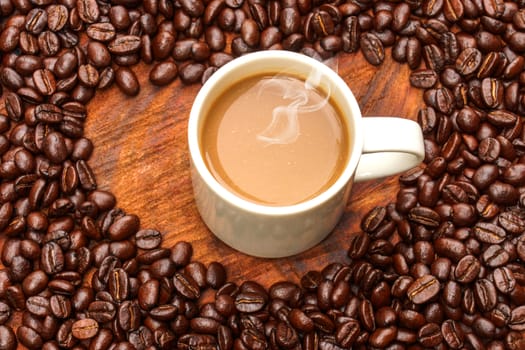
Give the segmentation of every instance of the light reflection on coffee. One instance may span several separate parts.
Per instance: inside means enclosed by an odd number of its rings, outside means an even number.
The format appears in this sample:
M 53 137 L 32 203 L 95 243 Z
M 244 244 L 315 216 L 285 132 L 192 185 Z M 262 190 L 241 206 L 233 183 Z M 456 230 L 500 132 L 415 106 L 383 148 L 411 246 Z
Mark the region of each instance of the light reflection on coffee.
M 345 167 L 350 151 L 348 130 L 338 108 L 331 100 L 329 94 L 313 86 L 309 80 L 305 81 L 289 75 L 275 75 L 263 74 L 246 78 L 227 89 L 210 105 L 200 137 L 203 157 L 212 175 L 225 187 L 240 197 L 259 204 L 275 206 L 296 204 L 314 197 L 324 191 L 336 181 Z

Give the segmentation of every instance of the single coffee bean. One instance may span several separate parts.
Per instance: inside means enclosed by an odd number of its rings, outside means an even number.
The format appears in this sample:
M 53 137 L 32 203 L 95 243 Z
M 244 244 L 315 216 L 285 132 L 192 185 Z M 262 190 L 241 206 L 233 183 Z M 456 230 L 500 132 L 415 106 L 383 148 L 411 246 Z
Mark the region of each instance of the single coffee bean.
M 513 274 L 511 270 L 506 267 L 498 267 L 493 272 L 493 276 L 494 284 L 498 290 L 502 293 L 507 294 L 511 292 L 514 288 L 516 284 L 516 281 Z
M 142 284 L 139 288 L 138 295 L 138 301 L 141 308 L 145 310 L 149 310 L 156 306 L 158 301 L 159 295 L 159 281 L 152 279 Z
M 442 219 L 438 216 L 440 215 L 432 209 L 427 207 L 419 206 L 411 209 L 408 216 L 411 221 L 430 227 L 438 227 Z
M 37 316 L 42 317 L 47 316 L 50 312 L 49 301 L 47 298 L 40 296 L 30 296 L 26 301 L 26 309 L 31 313 Z
M 464 333 L 460 326 L 456 321 L 452 320 L 446 320 L 441 326 L 441 332 L 445 341 L 448 345 L 450 347 L 454 349 L 459 349 L 463 347 L 464 341 Z
M 415 280 L 410 286 L 407 291 L 407 295 L 411 301 L 417 304 L 421 304 L 426 302 L 432 299 L 439 292 L 440 288 L 440 283 L 435 277 L 430 275 L 426 275 Z
M 88 311 L 89 316 L 95 320 L 100 323 L 108 322 L 114 319 L 116 312 L 115 306 L 110 302 L 100 300 L 102 301 L 94 301 L 89 304 Z
M 24 326 L 20 326 L 17 330 L 17 337 L 21 344 L 25 345 L 29 349 L 38 349 L 42 348 L 43 342 L 42 338 L 38 332 L 29 327 Z
M 498 226 L 490 223 L 480 222 L 475 226 L 473 230 L 474 234 L 478 240 L 484 243 L 493 244 L 499 244 L 503 242 L 506 238 L 506 234 L 505 230 Z
M 49 306 L 52 313 L 55 317 L 62 319 L 68 318 L 71 314 L 72 308 L 71 303 L 69 299 L 63 295 L 52 295 L 49 301 Z
M 260 31 L 258 26 L 255 20 L 249 19 L 242 23 L 241 30 L 241 37 L 244 42 L 249 46 L 251 47 L 255 47 L 259 44 L 260 38 Z
M 108 283 L 108 288 L 111 295 L 116 303 L 121 302 L 127 298 L 129 294 L 129 279 L 126 271 L 120 268 L 117 268 L 112 270 L 109 274 Z
M 410 81 L 411 85 L 417 88 L 424 89 L 432 88 L 437 82 L 438 77 L 435 71 L 428 69 L 419 69 L 421 70 L 412 71 L 410 75 Z
M 355 233 L 350 236 L 348 252 L 347 255 L 352 259 L 358 259 L 362 257 L 367 253 L 368 247 L 370 243 L 370 238 L 366 233 L 362 232 L 360 233 Z
M 495 287 L 493 283 L 487 279 L 480 279 L 475 282 L 474 291 L 474 295 L 476 303 L 480 310 L 485 311 L 483 312 L 492 310 L 495 306 L 497 302 L 497 292 Z
M 64 264 L 64 256 L 61 247 L 57 243 L 53 242 L 49 242 L 44 245 L 42 249 L 41 262 L 43 270 L 48 274 L 54 274 L 63 270 Z
M 136 215 L 130 214 L 131 215 L 126 215 L 119 218 L 111 224 L 108 230 L 109 237 L 113 240 L 122 240 L 127 238 L 137 233 L 140 223 L 139 219 Z
M 12 350 L 16 349 L 18 344 L 16 336 L 11 327 L 3 325 L 0 325 L 0 349 L 5 350 Z
M 178 72 L 177 66 L 172 62 L 163 62 L 155 65 L 150 72 L 149 78 L 151 82 L 155 85 L 161 86 L 166 85 L 174 81 L 177 76 Z
M 244 293 L 239 293 L 235 298 L 235 306 L 238 311 L 243 312 L 256 312 L 262 309 L 266 303 L 265 298 L 257 293 L 251 292 Z
M 497 267 L 505 265 L 509 261 L 510 257 L 509 254 L 502 246 L 494 244 L 489 246 L 483 253 L 481 257 L 483 262 L 486 266 L 493 267 Z
M 506 211 L 499 214 L 498 217 L 498 223 L 508 232 L 514 234 L 518 234 L 525 229 L 525 220 L 520 217 L 519 213 L 511 211 Z
M 120 89 L 123 93 L 129 96 L 136 96 L 140 91 L 140 86 L 137 78 L 134 72 L 130 68 L 126 67 L 120 67 L 115 74 L 115 81 Z
M 437 254 L 441 255 L 440 256 L 449 258 L 455 262 L 457 262 L 467 254 L 465 245 L 461 241 L 451 238 L 439 238 L 434 241 L 434 248 Z
M 360 35 L 360 46 L 367 61 L 371 64 L 376 66 L 381 64 L 384 60 L 385 55 L 384 48 L 382 43 L 377 36 L 371 33 L 365 33 Z
M 97 21 L 100 15 L 100 10 L 98 5 L 99 4 L 92 0 L 81 0 L 79 3 L 78 8 L 78 12 L 79 16 L 82 20 L 83 21 L 87 23 L 93 23 Z
M 443 336 L 439 325 L 435 323 L 428 323 L 419 329 L 418 334 L 418 340 L 423 346 L 428 347 L 436 347 L 441 344 L 443 340 Z
M 159 34 L 154 38 L 155 42 L 153 43 L 151 37 L 145 34 L 141 36 L 141 40 L 140 57 L 145 63 L 152 63 L 154 57 L 165 59 L 169 56 L 175 45 L 175 42 L 172 29 L 170 28 L 160 30 Z M 150 20 L 149 30 L 155 30 L 154 25 Z
M 53 94 L 56 90 L 56 82 L 53 74 L 50 70 L 46 69 L 39 69 L 33 72 L 33 81 L 37 89 L 40 94 L 48 96 Z
M 205 65 L 198 63 L 189 63 L 179 68 L 179 75 L 182 81 L 186 84 L 192 84 L 197 82 L 200 81 L 200 80 L 205 69 Z
M 394 325 L 389 327 L 376 329 L 370 336 L 369 341 L 370 345 L 377 347 L 383 348 L 389 346 L 397 337 L 398 333 L 398 329 Z
M 71 331 L 74 338 L 82 340 L 93 338 L 97 333 L 99 329 L 99 325 L 97 321 L 93 319 L 89 318 L 86 318 L 75 321 L 72 325 Z
M 481 269 L 481 264 L 477 258 L 471 255 L 467 255 L 461 259 L 457 264 L 455 271 L 455 278 L 457 282 L 464 283 L 470 283 L 474 281 L 478 276 Z

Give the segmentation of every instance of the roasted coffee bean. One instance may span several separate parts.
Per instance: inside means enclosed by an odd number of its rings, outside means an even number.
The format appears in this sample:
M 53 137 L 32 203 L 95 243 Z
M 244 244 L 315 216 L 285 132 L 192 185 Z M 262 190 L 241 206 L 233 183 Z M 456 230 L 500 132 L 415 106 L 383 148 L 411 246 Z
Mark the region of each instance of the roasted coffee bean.
M 241 36 L 243 40 L 247 45 L 251 47 L 255 47 L 259 44 L 260 38 L 260 32 L 259 28 L 257 24 L 254 20 L 248 20 L 244 21 L 241 27 Z
M 166 59 L 171 53 L 175 45 L 175 37 L 171 32 L 167 31 L 161 31 L 156 34 L 151 43 L 152 54 L 155 59 L 160 60 Z
M 119 305 L 117 313 L 117 321 L 119 326 L 125 331 L 134 331 L 139 329 L 140 325 L 141 317 L 140 312 L 140 308 L 137 302 L 127 300 Z M 153 315 L 150 311 L 150 315 L 153 316 Z
M 442 333 L 440 327 L 435 323 L 428 323 L 419 329 L 418 334 L 418 340 L 423 346 L 428 347 L 436 347 L 442 343 L 443 339 Z
M 126 215 L 119 218 L 111 224 L 108 230 L 109 237 L 113 240 L 122 240 L 127 238 L 137 233 L 140 223 L 139 219 L 136 215 L 130 214 L 131 215 Z
M 381 64 L 384 60 L 385 55 L 384 48 L 382 43 L 377 36 L 371 33 L 365 33 L 360 35 L 360 46 L 367 61 L 371 64 L 376 66 Z
M 375 207 L 369 212 L 367 214 L 363 219 L 361 222 L 361 228 L 366 232 L 372 232 L 378 228 L 378 227 L 386 217 L 386 209 L 383 207 Z
M 3 325 L 0 325 L 0 349 L 7 350 L 12 350 L 16 349 L 18 344 L 16 336 L 11 327 Z
M 5 99 L 5 107 L 8 115 L 11 119 L 12 120 L 16 122 L 20 121 L 23 115 L 24 109 L 23 111 L 22 101 L 19 95 L 12 93 L 8 92 Z
M 144 229 L 139 231 L 135 234 L 136 244 L 138 248 L 143 249 L 152 249 L 157 248 L 160 244 L 162 239 L 162 235 L 159 231 L 148 229 Z
M 99 329 L 98 322 L 93 319 L 89 318 L 85 318 L 74 322 L 72 325 L 71 331 L 74 338 L 82 340 L 93 338 L 97 333 Z
M 77 340 L 73 335 L 72 332 L 72 326 L 75 322 L 75 320 L 71 319 L 69 319 L 60 325 L 57 332 L 56 337 L 59 346 L 67 348 L 71 348 L 72 347 L 76 344 Z
M 39 69 L 34 72 L 32 77 L 34 82 L 35 86 L 40 94 L 49 96 L 53 94 L 56 90 L 56 83 L 53 74 L 50 70 L 44 69 Z
M 155 65 L 150 72 L 149 77 L 150 81 L 155 85 L 161 86 L 166 85 L 174 81 L 177 76 L 178 72 L 177 66 L 172 62 L 163 62 Z
M 47 298 L 40 296 L 30 296 L 26 301 L 26 308 L 28 311 L 36 316 L 43 317 L 48 315 L 50 311 L 49 305 L 49 301 Z
M 508 232 L 512 234 L 518 234 L 525 229 L 525 220 L 522 219 L 518 213 L 509 211 L 498 214 L 498 223 Z
M 67 295 L 67 296 L 71 295 L 74 291 L 75 287 L 73 283 L 67 280 L 63 279 L 55 279 L 51 281 L 50 281 L 48 285 L 49 289 L 53 292 L 57 294 Z
M 504 229 L 494 224 L 482 222 L 479 222 L 473 229 L 474 234 L 478 240 L 484 243 L 493 244 L 498 244 L 503 242 L 506 238 L 506 233 Z
M 15 26 L 6 26 L 0 34 L 1 43 L 0 48 L 2 51 L 7 52 L 11 51 L 15 49 L 19 43 L 20 37 L 20 28 Z
M 494 244 L 489 246 L 483 253 L 481 258 L 483 262 L 486 266 L 493 267 L 497 267 L 505 265 L 509 261 L 510 257 L 508 252 L 504 248 L 499 245 Z
M 104 22 L 97 22 L 99 23 L 94 23 L 87 26 L 86 31 L 87 36 L 92 39 L 102 42 L 112 42 L 116 35 L 116 29 L 114 23 Z
M 112 297 L 117 303 L 127 299 L 129 292 L 129 279 L 126 271 L 120 268 L 113 269 L 109 274 L 108 283 L 108 288 L 110 293 Z
M 193 253 L 193 248 L 189 242 L 181 241 L 176 243 L 171 249 L 171 254 L 170 259 L 178 266 L 185 266 L 189 264 Z
M 478 276 L 481 269 L 481 265 L 478 259 L 471 255 L 467 255 L 460 259 L 458 263 L 455 270 L 455 278 L 457 282 L 464 283 L 469 283 L 474 281 Z
M 409 219 L 414 222 L 420 224 L 430 227 L 436 227 L 440 224 L 441 220 L 438 214 L 432 209 L 427 207 L 420 206 L 414 208 L 410 210 L 409 215 Z
M 120 89 L 123 93 L 129 96 L 136 96 L 140 91 L 140 85 L 136 76 L 134 72 L 130 69 L 126 67 L 120 67 L 115 74 L 115 81 Z
M 39 293 L 44 290 L 47 286 L 48 278 L 44 271 L 40 270 L 36 270 L 27 275 L 24 279 L 22 283 L 22 288 L 26 296 L 30 296 L 35 295 Z
M 358 309 L 358 316 L 362 326 L 367 330 L 369 331 L 373 331 L 374 330 L 376 326 L 375 321 L 375 316 L 373 311 L 373 307 L 370 301 L 366 299 L 363 299 L 360 303 Z M 309 316 L 312 317 L 312 315 Z M 315 324 L 315 319 L 314 322 Z
M 108 322 L 113 320 L 116 314 L 116 310 L 114 305 L 110 301 L 105 301 L 99 300 L 101 301 L 94 301 L 89 304 L 88 311 L 89 316 L 99 323 L 103 323 Z
M 20 326 L 17 330 L 17 337 L 21 344 L 25 346 L 30 349 L 38 349 L 42 348 L 43 342 L 42 338 L 38 332 L 29 327 L 24 326 Z
M 49 31 L 45 31 L 38 35 L 38 44 L 41 54 L 45 56 L 53 56 L 57 54 L 60 50 L 61 46 L 60 38 L 53 32 Z
M 435 71 L 427 69 L 422 69 L 411 72 L 410 77 L 410 81 L 411 85 L 417 88 L 423 89 L 427 89 L 433 87 L 437 83 L 438 77 Z
M 362 232 L 360 233 L 355 233 L 350 236 L 348 252 L 348 256 L 352 259 L 358 259 L 362 257 L 367 253 L 368 247 L 370 243 L 370 238 L 366 233 Z
M 16 256 L 12 258 L 11 267 L 11 279 L 15 282 L 22 281 L 31 271 L 31 265 L 29 261 L 25 258 L 21 256 Z
M 417 304 L 425 303 L 433 298 L 439 292 L 440 288 L 440 283 L 434 276 L 428 275 L 419 278 L 413 282 L 410 286 L 407 291 L 407 295 L 411 301 Z
M 200 81 L 205 69 L 205 65 L 198 63 L 189 63 L 179 68 L 179 75 L 182 81 L 186 84 L 192 84 Z
M 151 264 L 160 259 L 163 259 L 168 257 L 170 253 L 169 249 L 163 248 L 155 248 L 157 249 L 148 250 L 141 254 L 137 257 L 138 262 L 146 264 Z
M 94 66 L 90 64 L 84 64 L 86 65 L 81 65 L 78 69 L 78 76 L 79 82 L 83 84 L 88 87 L 95 87 L 98 85 L 99 81 L 99 75 L 98 71 L 95 66 Z
M 455 67 L 458 72 L 463 75 L 467 76 L 473 73 L 478 69 L 481 64 L 482 58 L 482 54 L 478 49 L 474 48 L 466 48 L 461 52 L 456 60 Z
M 516 281 L 513 274 L 511 270 L 506 267 L 496 268 L 493 272 L 493 276 L 494 284 L 498 290 L 502 293 L 507 294 L 511 292 L 514 288 L 516 284 Z
M 78 8 L 79 17 L 85 22 L 88 23 L 93 23 L 97 21 L 100 15 L 100 10 L 97 2 L 92 0 L 81 0 L 77 8 Z
M 63 270 L 64 264 L 64 256 L 62 250 L 58 244 L 54 242 L 48 242 L 42 247 L 41 263 L 43 270 L 48 274 L 54 274 Z
M 117 55 L 127 55 L 137 53 L 140 47 L 141 43 L 140 37 L 135 35 L 123 35 L 116 37 L 108 43 L 108 48 L 111 53 Z
M 489 198 L 497 204 L 511 205 L 511 204 L 515 203 L 518 198 L 518 194 L 516 189 L 511 185 L 507 184 L 497 181 L 495 181 L 490 185 L 488 190 Z
M 487 279 L 480 279 L 475 282 L 474 291 L 474 295 L 477 306 L 483 311 L 488 311 L 492 310 L 495 306 L 497 302 L 497 292 L 495 287 L 493 283 Z
M 49 307 L 53 315 L 58 318 L 63 319 L 68 318 L 71 314 L 72 308 L 71 303 L 68 298 L 62 295 L 52 295 L 49 301 Z
M 457 322 L 453 320 L 446 320 L 441 327 L 441 332 L 445 341 L 448 345 L 450 347 L 454 349 L 459 349 L 463 347 L 464 341 L 464 334 L 462 330 Z
M 262 309 L 266 303 L 265 298 L 257 293 L 251 292 L 244 293 L 239 293 L 235 298 L 235 306 L 238 311 L 243 312 L 247 312 L 249 313 L 256 312 Z
M 34 8 L 26 15 L 25 28 L 29 33 L 34 34 L 40 34 L 44 29 L 47 25 L 47 13 L 44 9 Z
M 57 6 L 52 4 L 46 8 L 47 16 L 47 24 L 48 28 L 52 31 L 57 32 L 64 28 L 67 23 L 69 12 L 68 8 L 66 6 L 58 4 Z
M 109 66 L 111 63 L 111 54 L 104 44 L 97 41 L 92 41 L 88 43 L 87 51 L 87 55 L 92 65 L 83 65 L 79 67 L 84 67 L 81 75 L 79 69 L 79 76 L 80 80 L 88 80 L 88 82 L 93 79 L 87 79 L 86 73 L 93 75 L 95 74 L 91 68 L 93 67 L 101 68 Z M 96 77 L 100 76 L 97 70 Z M 92 85 L 87 86 L 97 86 L 91 82 Z
M 208 267 L 206 271 L 206 281 L 207 285 L 215 289 L 218 289 L 223 286 L 226 282 L 226 269 L 221 263 L 217 262 L 211 262 Z
M 521 306 L 518 307 L 513 309 L 511 313 L 511 316 L 509 322 L 509 327 L 514 330 L 521 331 L 525 330 L 525 307 Z

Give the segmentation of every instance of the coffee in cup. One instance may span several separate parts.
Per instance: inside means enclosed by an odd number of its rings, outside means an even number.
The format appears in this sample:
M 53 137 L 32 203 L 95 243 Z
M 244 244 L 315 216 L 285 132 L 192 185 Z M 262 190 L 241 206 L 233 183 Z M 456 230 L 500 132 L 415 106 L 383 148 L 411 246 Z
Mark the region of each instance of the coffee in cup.
M 311 81 L 287 74 L 263 73 L 246 77 L 224 91 L 208 108 L 200 137 L 202 155 L 209 170 L 220 184 L 241 198 L 263 205 L 278 206 L 293 205 L 314 197 L 324 191 L 336 181 L 346 165 L 350 151 L 349 133 L 341 112 L 329 93 L 318 88 Z
M 393 175 L 417 166 L 424 158 L 423 136 L 419 125 L 414 121 L 393 117 L 372 117 L 362 118 L 359 106 L 350 89 L 338 74 L 322 62 L 294 52 L 269 50 L 249 54 L 235 59 L 217 70 L 202 87 L 194 100 L 188 124 L 188 140 L 192 181 L 196 205 L 204 222 L 215 235 L 227 244 L 241 252 L 262 257 L 283 257 L 299 253 L 319 243 L 332 231 L 345 210 L 354 181 L 361 181 Z

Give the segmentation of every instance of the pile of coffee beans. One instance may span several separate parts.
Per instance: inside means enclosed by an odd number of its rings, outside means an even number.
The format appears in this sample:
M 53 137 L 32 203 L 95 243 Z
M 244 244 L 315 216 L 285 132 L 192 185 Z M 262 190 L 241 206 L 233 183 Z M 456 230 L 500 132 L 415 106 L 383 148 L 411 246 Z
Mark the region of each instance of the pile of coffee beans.
M 25 346 L 30 349 L 327 349 L 525 349 L 525 131 L 523 127 L 525 107 L 525 1 L 493 0 L 330 0 L 57 0 L 0 0 L 0 80 L 5 112 L 0 115 L 0 230 L 6 241 L 0 256 L 5 269 L 0 270 L 0 350 Z M 280 280 L 267 289 L 253 281 L 230 282 L 222 264 L 192 261 L 192 245 L 183 241 L 167 249 L 158 230 L 141 228 L 139 218 L 118 208 L 113 194 L 99 189 L 88 161 L 94 146 L 83 134 L 87 103 L 97 91 L 115 83 L 122 92 L 134 97 L 141 89 L 132 67 L 140 61 L 151 65 L 150 82 L 162 86 L 178 78 L 185 84 L 203 82 L 223 64 L 242 54 L 263 49 L 290 49 L 323 61 L 335 55 L 360 51 L 371 65 L 380 65 L 390 51 L 394 59 L 411 67 L 410 84 L 424 90 L 424 105 L 417 117 L 425 136 L 425 164 L 400 176 L 401 187 L 395 203 L 372 209 L 361 221 L 362 232 L 349 235 L 348 261 L 333 262 L 323 269 L 306 273 L 298 284 Z

